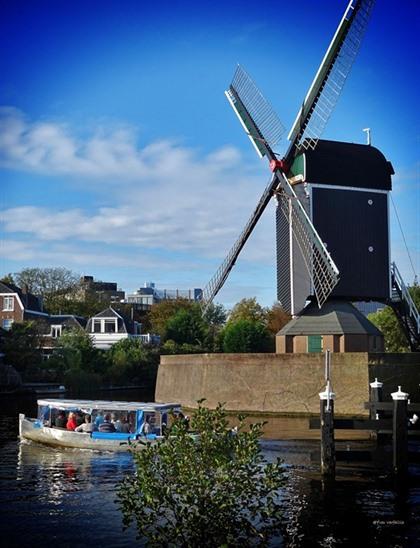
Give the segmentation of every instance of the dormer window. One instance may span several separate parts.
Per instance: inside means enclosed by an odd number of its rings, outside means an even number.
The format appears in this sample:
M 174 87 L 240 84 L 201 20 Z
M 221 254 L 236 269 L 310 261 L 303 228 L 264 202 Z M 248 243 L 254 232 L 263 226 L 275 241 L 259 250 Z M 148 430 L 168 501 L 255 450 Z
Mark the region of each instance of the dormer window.
M 12 296 L 5 296 L 7 297 L 3 297 L 3 311 L 14 311 L 14 297 Z
M 92 325 L 92 333 L 117 333 L 118 331 L 117 318 L 94 318 Z
M 104 329 L 105 333 L 113 333 L 117 332 L 117 319 L 105 319 L 104 322 Z
M 53 338 L 57 338 L 61 336 L 62 332 L 62 325 L 52 325 L 51 328 L 51 337 Z

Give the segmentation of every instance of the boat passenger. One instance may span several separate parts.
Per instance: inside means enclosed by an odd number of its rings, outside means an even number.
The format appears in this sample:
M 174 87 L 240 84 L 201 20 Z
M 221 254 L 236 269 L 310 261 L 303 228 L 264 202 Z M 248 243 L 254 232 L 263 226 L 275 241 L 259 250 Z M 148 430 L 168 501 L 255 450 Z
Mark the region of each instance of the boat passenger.
M 120 424 L 120 429 L 119 431 L 123 433 L 130 433 L 130 426 L 126 417 L 123 416 L 121 419 Z
M 91 422 L 91 416 L 87 413 L 84 418 L 84 423 L 76 427 L 75 430 L 76 432 L 91 433 L 95 430 L 95 426 L 96 425 Z
M 146 416 L 145 421 L 142 426 L 141 433 L 146 436 L 151 433 L 151 426 L 149 422 L 149 417 L 147 417 Z
M 74 412 L 70 412 L 68 418 L 67 424 L 66 425 L 66 429 L 72 431 L 74 431 L 77 426 L 76 420 L 76 416 Z
M 101 432 L 111 433 L 116 432 L 115 426 L 114 425 L 111 421 L 111 415 L 107 413 L 104 417 L 104 421 L 99 426 L 98 430 Z
M 67 420 L 67 418 L 65 412 L 62 410 L 60 410 L 54 422 L 55 427 L 62 428 L 66 428 Z
M 77 412 L 76 415 L 76 422 L 77 426 L 84 424 L 84 418 L 82 413 L 81 412 Z
M 99 427 L 104 421 L 103 411 L 99 411 L 97 417 L 96 415 L 95 424 L 98 429 Z
M 116 431 L 119 432 L 121 432 L 121 422 L 116 413 L 112 413 L 111 416 L 111 421 L 114 426 Z

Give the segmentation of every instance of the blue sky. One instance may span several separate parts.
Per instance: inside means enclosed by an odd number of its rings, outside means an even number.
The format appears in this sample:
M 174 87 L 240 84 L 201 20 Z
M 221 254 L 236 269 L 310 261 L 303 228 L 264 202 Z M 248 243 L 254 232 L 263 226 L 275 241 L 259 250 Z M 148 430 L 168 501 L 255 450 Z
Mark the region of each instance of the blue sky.
M 246 223 L 270 176 L 265 160 L 259 160 L 223 94 L 238 62 L 246 68 L 273 106 L 286 128 L 290 127 L 345 8 L 347 0 L 231 2 L 221 4 L 204 2 L 80 1 L 1 2 L 0 81 L 1 274 L 32 266 L 63 266 L 105 281 L 115 281 L 128 292 L 152 280 L 161 288 L 204 287 Z M 372 141 L 394 165 L 393 195 L 416 273 L 420 270 L 420 201 L 418 92 L 419 86 L 419 3 L 409 0 L 399 4 L 386 0 L 376 5 L 360 51 L 323 138 L 365 143 L 364 127 L 372 127 Z M 270 204 L 217 300 L 229 306 L 244 297 L 256 296 L 262 304 L 271 305 L 275 299 L 274 204 Z M 415 277 L 393 211 L 391 215 L 391 253 L 408 284 Z

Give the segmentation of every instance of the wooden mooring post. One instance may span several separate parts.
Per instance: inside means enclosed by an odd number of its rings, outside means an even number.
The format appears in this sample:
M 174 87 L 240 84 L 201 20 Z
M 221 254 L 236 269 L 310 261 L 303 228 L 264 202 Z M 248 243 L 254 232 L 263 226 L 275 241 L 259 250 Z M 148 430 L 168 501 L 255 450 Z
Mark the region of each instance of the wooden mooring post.
M 331 354 L 328 349 L 325 354 L 325 367 L 326 387 L 325 391 L 320 393 L 320 408 L 321 430 L 321 474 L 330 478 L 335 478 L 336 461 L 335 454 L 334 427 L 334 403 L 335 395 L 332 391 L 330 377 Z
M 409 394 L 401 391 L 401 386 L 399 386 L 398 391 L 391 394 L 394 403 L 392 424 L 393 434 L 393 469 L 395 474 L 402 475 L 406 474 L 408 471 L 408 419 L 408 398 Z

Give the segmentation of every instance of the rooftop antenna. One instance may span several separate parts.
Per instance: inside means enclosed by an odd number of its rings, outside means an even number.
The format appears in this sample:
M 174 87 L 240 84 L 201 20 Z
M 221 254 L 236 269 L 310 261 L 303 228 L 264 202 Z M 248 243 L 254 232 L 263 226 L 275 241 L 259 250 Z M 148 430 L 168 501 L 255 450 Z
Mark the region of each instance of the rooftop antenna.
M 369 128 L 365 128 L 364 127 L 363 132 L 366 132 L 367 141 L 367 145 L 371 145 L 371 129 Z

